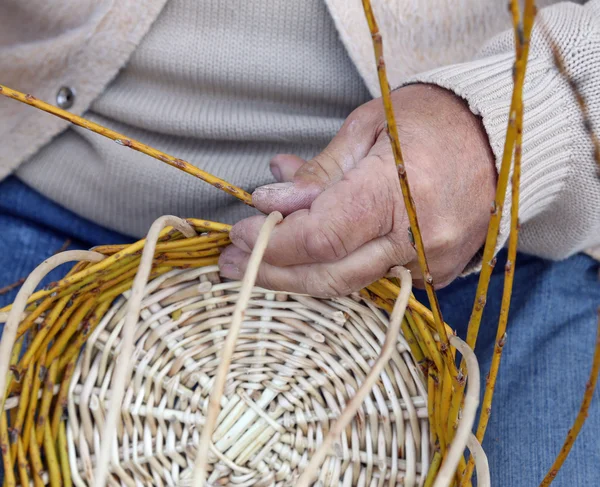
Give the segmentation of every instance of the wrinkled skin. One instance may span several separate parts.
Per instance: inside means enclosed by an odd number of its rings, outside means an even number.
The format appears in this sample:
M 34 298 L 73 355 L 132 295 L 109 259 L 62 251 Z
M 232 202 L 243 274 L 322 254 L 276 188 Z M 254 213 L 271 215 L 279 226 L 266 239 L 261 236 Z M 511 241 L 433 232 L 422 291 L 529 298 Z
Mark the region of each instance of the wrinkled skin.
M 415 285 L 421 287 L 423 283 L 415 252 L 409 241 L 408 222 L 390 143 L 385 128 L 385 116 L 381 100 L 377 98 L 354 110 L 326 149 L 309 162 L 292 155 L 277 155 L 271 162 L 271 171 L 279 182 L 256 189 L 252 196 L 255 206 L 265 214 L 278 209 L 286 218 L 274 231 L 259 272 L 257 284 L 267 288 L 329 297 L 349 294 L 384 276 L 391 267 L 401 264 L 412 271 Z M 392 92 L 392 96 L 407 172 L 418 214 L 431 273 L 436 287 L 443 287 L 459 276 L 484 243 L 495 189 L 496 175 L 493 156 L 481 121 L 471 113 L 464 101 L 447 91 L 430 85 L 411 85 Z M 223 277 L 241 279 L 265 216 L 255 216 L 236 223 L 231 232 L 232 245 L 219 258 Z

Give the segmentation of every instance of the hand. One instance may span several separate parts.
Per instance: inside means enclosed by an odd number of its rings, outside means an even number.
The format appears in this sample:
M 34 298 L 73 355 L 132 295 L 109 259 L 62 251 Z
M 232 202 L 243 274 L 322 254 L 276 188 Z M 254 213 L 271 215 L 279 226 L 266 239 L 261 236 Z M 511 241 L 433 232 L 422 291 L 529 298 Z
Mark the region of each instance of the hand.
M 258 275 L 257 284 L 270 289 L 304 293 L 320 297 L 347 295 L 384 276 L 393 265 L 403 265 L 412 271 L 415 285 L 422 287 L 423 280 L 409 236 L 409 222 L 404 205 L 390 143 L 385 128 L 385 117 L 381 99 L 376 99 L 360 107 L 351 114 L 324 152 L 307 162 L 292 155 L 278 155 L 271 161 L 271 170 L 279 183 L 258 188 L 253 194 L 254 205 L 265 214 L 278 209 L 286 218 L 274 230 Z M 411 85 L 395 91 L 392 96 L 408 176 L 416 206 L 430 270 L 437 288 L 445 286 L 460 274 L 484 243 L 495 189 L 496 173 L 493 156 L 481 121 L 471 113 L 463 100 L 446 90 L 428 85 Z M 265 217 L 255 216 L 239 222 L 231 230 L 232 245 L 225 250 L 219 260 L 222 276 L 241 280 L 251 251 Z

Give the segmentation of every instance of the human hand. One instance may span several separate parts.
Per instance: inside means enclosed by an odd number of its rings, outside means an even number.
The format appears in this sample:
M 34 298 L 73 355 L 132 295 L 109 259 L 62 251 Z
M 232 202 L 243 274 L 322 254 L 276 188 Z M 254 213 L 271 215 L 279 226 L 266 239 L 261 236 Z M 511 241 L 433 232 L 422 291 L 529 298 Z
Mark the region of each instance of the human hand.
M 423 280 L 409 236 L 409 222 L 404 205 L 390 142 L 385 129 L 385 116 L 381 100 L 376 98 L 354 111 L 325 150 L 308 163 L 293 155 L 278 155 L 271 162 L 271 169 L 278 183 L 257 188 L 253 195 L 253 203 L 262 212 L 280 211 L 286 218 L 273 232 L 256 283 L 265 288 L 329 297 L 349 294 L 384 276 L 392 266 L 403 265 L 413 272 L 415 286 L 423 287 Z M 406 168 L 416 206 L 431 274 L 437 289 L 447 285 L 459 275 L 484 243 L 495 189 L 496 173 L 493 156 L 481 121 L 471 113 L 464 101 L 449 91 L 430 85 L 411 85 L 392 92 L 392 96 Z M 265 220 L 265 216 L 254 216 L 237 223 L 229 233 L 233 244 L 224 250 L 219 261 L 222 276 L 233 279 L 241 279 L 260 229 Z

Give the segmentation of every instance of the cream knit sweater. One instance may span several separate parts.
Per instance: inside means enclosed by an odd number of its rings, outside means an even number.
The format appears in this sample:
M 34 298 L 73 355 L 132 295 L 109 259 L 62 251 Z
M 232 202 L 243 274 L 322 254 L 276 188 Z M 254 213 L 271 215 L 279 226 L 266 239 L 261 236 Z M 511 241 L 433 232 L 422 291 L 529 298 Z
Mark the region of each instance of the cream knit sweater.
M 302 2 L 263 0 L 258 2 L 170 0 L 130 0 L 51 0 L 6 0 L 0 20 L 0 82 L 52 102 L 61 86 L 73 87 L 77 96 L 71 111 L 97 119 L 164 148 L 249 189 L 266 181 L 266 155 L 286 147 L 306 157 L 320 149 L 350 109 L 366 100 L 368 92 L 379 95 L 370 41 L 359 0 L 326 0 L 329 15 L 318 0 Z M 142 162 L 122 149 L 94 141 L 56 119 L 3 98 L 0 102 L 0 179 L 18 170 L 19 177 L 67 207 L 112 228 L 135 234 L 145 233 L 150 219 L 167 212 L 232 221 L 246 215 L 239 204 L 210 204 L 216 193 L 146 159 Z M 494 0 L 433 0 L 436 4 L 411 0 L 373 0 L 384 39 L 391 85 L 420 81 L 442 85 L 466 99 L 474 113 L 481 115 L 496 157 L 501 156 L 512 87 L 512 36 L 506 2 Z M 525 91 L 525 118 L 521 216 L 521 250 L 544 257 L 561 258 L 600 243 L 600 189 L 591 146 L 568 83 L 556 72 L 548 47 L 537 34 L 532 45 Z M 539 1 L 541 19 L 561 47 L 567 68 L 587 100 L 594 130 L 600 132 L 600 0 L 592 0 L 581 6 L 574 2 Z M 207 114 L 194 101 L 203 96 L 224 108 Z M 184 64 L 170 70 L 168 60 L 179 47 Z M 228 34 L 233 44 L 245 40 L 255 49 L 227 49 Z M 193 63 L 212 59 L 216 64 L 203 64 L 201 71 Z M 500 237 L 504 242 L 508 229 L 505 217 Z M 339 47 L 333 24 L 350 58 Z M 246 90 L 236 97 L 241 77 Z M 274 119 L 279 129 L 264 131 Z M 187 47 L 198 50 L 195 56 L 184 53 Z M 214 33 L 221 33 L 221 44 L 214 42 Z M 234 70 L 239 65 L 247 66 L 243 73 Z M 73 165 L 75 153 L 82 165 Z M 241 122 L 228 130 L 232 120 Z M 227 144 L 232 150 L 223 156 Z

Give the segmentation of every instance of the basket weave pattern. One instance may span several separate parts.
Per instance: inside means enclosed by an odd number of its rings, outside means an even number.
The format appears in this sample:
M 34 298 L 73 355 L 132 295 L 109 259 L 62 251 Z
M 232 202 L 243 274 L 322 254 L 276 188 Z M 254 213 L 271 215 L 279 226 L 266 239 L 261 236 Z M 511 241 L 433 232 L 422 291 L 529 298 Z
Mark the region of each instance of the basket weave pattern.
M 303 467 L 368 372 L 371 364 L 379 355 L 389 319 L 377 308 L 359 297 L 321 300 L 303 296 L 274 293 L 255 287 L 238 339 L 234 359 L 228 374 L 218 422 L 212 438 L 209 485 L 293 485 Z M 168 272 L 147 285 L 136 333 L 132 375 L 125 393 L 119 430 L 112 454 L 112 472 L 126 485 L 135 485 L 135 479 L 155 485 L 183 485 L 191 478 L 199 430 L 202 426 L 222 344 L 228 330 L 241 282 L 220 282 L 215 265 L 198 269 Z M 387 368 L 351 424 L 320 471 L 322 485 L 355 485 L 423 483 L 430 454 L 426 392 L 421 372 L 415 364 L 407 344 L 402 337 Z M 119 335 L 124 322 L 126 298 L 118 299 L 89 338 L 76 367 L 69 395 L 67 437 L 74 484 L 89 485 L 102 430 L 104 410 L 110 406 L 110 380 L 120 344 Z
M 384 279 L 371 291 L 342 298 L 320 299 L 253 287 L 271 229 L 282 217 L 272 214 L 262 230 L 243 281 L 220 281 L 216 260 L 221 248 L 229 243 L 226 225 L 200 220 L 184 220 L 170 216 L 160 217 L 151 227 L 147 239 L 128 246 L 103 246 L 90 251 L 66 251 L 45 261 L 26 279 L 9 313 L 0 313 L 0 322 L 7 322 L 0 349 L 7 350 L 8 397 L 2 397 L 5 415 L 0 416 L 0 441 L 8 486 L 33 485 L 195 485 L 308 485 L 314 477 L 320 485 L 424 485 L 437 472 L 435 487 L 449 484 L 466 445 L 478 459 L 476 468 L 489 478 L 484 454 L 470 433 L 479 398 L 479 375 L 475 356 L 458 337 L 451 336 L 449 343 L 469 359 L 474 384 L 465 397 L 463 414 L 441 469 L 430 425 L 443 417 L 432 391 L 442 391 L 432 380 L 424 381 L 428 363 L 423 355 L 430 332 L 416 339 L 409 322 L 414 319 L 431 326 L 431 318 L 410 295 L 411 275 L 404 269 L 390 271 L 402 287 Z M 52 268 L 69 261 L 79 261 L 63 280 L 34 293 L 37 284 Z M 388 299 L 399 296 L 391 311 Z

